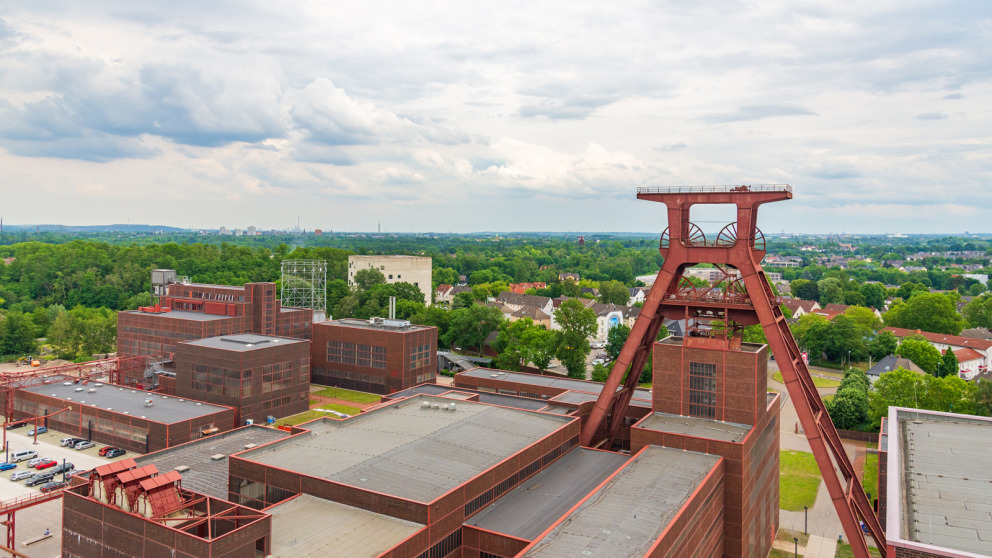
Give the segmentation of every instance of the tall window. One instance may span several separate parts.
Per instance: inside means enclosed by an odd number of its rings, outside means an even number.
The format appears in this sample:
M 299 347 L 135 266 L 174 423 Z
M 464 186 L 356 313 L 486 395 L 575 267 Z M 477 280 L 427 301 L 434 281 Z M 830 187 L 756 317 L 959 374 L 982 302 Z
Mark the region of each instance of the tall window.
M 689 415 L 706 418 L 715 418 L 716 394 L 716 364 L 690 362 L 689 375 Z

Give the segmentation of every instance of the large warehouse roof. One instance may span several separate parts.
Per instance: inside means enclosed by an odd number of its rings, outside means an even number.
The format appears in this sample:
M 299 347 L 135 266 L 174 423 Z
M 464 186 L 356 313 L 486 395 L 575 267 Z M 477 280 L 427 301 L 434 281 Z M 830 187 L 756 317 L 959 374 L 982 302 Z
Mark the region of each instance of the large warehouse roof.
M 313 431 L 242 454 L 244 459 L 418 502 L 430 502 L 577 419 L 448 399 L 421 395 L 384 406 L 343 421 L 324 420 L 303 425 Z M 422 407 L 424 402 L 441 406 L 455 405 L 455 411 Z
M 573 558 L 579 556 L 644 556 L 685 503 L 721 458 L 717 456 L 649 445 L 617 473 L 608 484 L 596 492 L 522 556 L 534 558 Z
M 86 384 L 70 382 L 63 382 L 24 388 L 26 391 L 63 400 L 66 406 L 82 406 L 98 408 L 166 424 L 179 422 L 224 411 L 230 408 L 216 405 L 188 400 L 135 389 L 91 382 Z M 146 400 L 151 400 L 151 406 L 145 406 Z

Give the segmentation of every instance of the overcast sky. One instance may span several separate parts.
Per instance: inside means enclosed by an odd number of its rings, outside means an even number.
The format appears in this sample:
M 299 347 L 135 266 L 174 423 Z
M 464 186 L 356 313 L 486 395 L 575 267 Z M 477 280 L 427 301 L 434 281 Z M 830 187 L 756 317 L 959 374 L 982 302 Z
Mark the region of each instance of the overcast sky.
M 0 1 L 0 214 L 7 223 L 105 224 L 131 222 L 202 228 L 233 227 L 288 228 L 300 221 L 307 229 L 414 231 L 655 231 L 665 227 L 664 206 L 635 200 L 636 186 L 787 183 L 795 188 L 795 200 L 764 206 L 759 225 L 767 232 L 992 232 L 992 4 L 981 1 L 876 0 L 871 2 L 537 2 L 233 2 L 221 0 L 26 2 Z M 718 221 L 721 215 L 703 212 L 697 221 Z

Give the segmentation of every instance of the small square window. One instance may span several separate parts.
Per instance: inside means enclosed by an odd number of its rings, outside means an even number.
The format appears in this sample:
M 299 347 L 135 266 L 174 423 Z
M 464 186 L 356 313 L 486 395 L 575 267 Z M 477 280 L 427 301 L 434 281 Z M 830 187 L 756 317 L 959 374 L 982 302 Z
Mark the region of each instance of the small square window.
M 394 277 L 390 274 L 388 277 L 388 279 L 392 280 L 393 278 Z

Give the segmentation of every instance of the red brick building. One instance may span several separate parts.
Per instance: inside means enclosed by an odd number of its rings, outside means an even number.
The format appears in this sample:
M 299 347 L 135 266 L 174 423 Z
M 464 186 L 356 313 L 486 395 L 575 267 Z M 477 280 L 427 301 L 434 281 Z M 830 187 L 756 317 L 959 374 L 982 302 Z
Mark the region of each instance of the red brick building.
M 655 411 L 631 427 L 631 451 L 636 452 L 648 445 L 669 447 L 722 456 L 724 461 L 723 557 L 764 557 L 769 553 L 778 525 L 780 395 L 767 393 L 767 346 L 747 343 L 735 349 L 728 341 L 719 339 L 669 337 L 654 344 L 653 397 Z
M 158 305 L 133 311 L 123 311 L 118 314 L 118 355 L 124 357 L 175 353 L 176 344 L 186 341 L 231 334 L 249 333 L 306 339 L 310 338 L 313 310 L 302 308 L 283 308 L 277 298 L 275 283 L 249 283 L 242 287 L 180 283 L 173 283 L 164 287 L 166 293 L 160 297 Z
M 305 340 L 252 334 L 237 334 L 190 341 L 178 344 L 175 353 L 175 394 L 180 397 L 192 398 L 236 408 L 238 425 L 249 419 L 262 424 L 268 416 L 280 418 L 305 411 L 309 408 L 310 364 L 310 342 Z
M 434 380 L 437 368 L 437 328 L 427 326 L 411 325 L 408 321 L 375 319 L 371 320 L 344 319 L 313 324 L 312 364 L 312 383 L 340 387 L 381 394 L 389 393 Z

